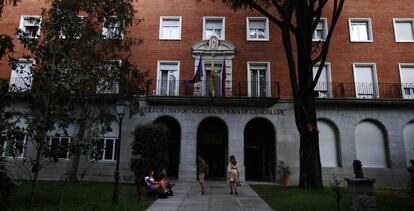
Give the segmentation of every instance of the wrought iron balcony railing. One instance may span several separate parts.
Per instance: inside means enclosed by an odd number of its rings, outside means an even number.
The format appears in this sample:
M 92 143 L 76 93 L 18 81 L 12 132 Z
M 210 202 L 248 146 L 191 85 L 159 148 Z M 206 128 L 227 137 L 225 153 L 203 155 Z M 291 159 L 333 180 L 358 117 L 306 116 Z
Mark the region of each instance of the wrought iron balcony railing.
M 364 83 L 342 82 L 332 82 L 330 83 L 318 83 L 314 90 L 315 96 L 318 98 L 335 98 L 337 99 L 346 98 L 353 99 L 351 98 L 362 99 L 414 99 L 414 83 Z
M 244 97 L 267 98 L 280 98 L 280 87 L 278 81 L 231 81 L 227 80 L 223 82 L 219 80 L 214 83 L 208 80 L 203 80 L 195 83 L 187 84 L 183 81 L 173 80 L 156 80 L 147 84 L 147 96 L 187 96 L 210 97 Z
M 139 85 L 133 82 L 128 81 L 123 81 L 119 84 L 113 84 L 110 87 L 102 88 L 102 84 L 95 85 L 91 85 L 85 88 L 85 93 L 93 95 L 113 95 L 119 94 L 155 96 L 185 96 L 189 97 L 193 96 L 198 97 L 240 97 L 263 98 L 280 98 L 280 85 L 278 81 L 233 81 L 227 80 L 224 82 L 217 80 L 213 83 L 208 80 L 200 81 L 196 83 L 185 84 L 183 80 L 152 80 L 143 85 Z M 317 98 L 324 99 L 409 99 L 414 100 L 414 83 L 365 83 L 343 82 L 330 82 L 328 83 L 318 83 L 314 89 L 314 93 Z M 0 79 L 0 92 L 25 93 L 29 93 L 33 90 L 38 90 L 40 85 L 30 78 L 10 78 L 6 79 Z

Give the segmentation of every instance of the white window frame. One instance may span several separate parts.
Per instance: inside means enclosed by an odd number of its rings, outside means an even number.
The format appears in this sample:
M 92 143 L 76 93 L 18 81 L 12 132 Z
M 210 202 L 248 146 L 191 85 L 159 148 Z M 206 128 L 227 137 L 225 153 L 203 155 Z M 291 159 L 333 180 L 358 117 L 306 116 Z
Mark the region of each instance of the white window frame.
M 181 40 L 182 32 L 182 16 L 160 16 L 159 39 L 162 40 Z M 163 24 L 165 20 L 178 20 L 178 36 L 177 38 L 165 37 L 165 35 L 163 35 L 163 28 L 164 24 Z
M 118 141 L 119 143 L 119 138 L 117 137 L 99 137 L 94 140 L 96 141 L 103 140 L 102 158 L 103 159 L 99 159 L 99 160 L 91 158 L 90 154 L 89 157 L 89 161 L 98 161 L 103 162 L 101 161 L 108 162 L 115 162 L 116 160 L 116 148 Z M 112 157 L 111 159 L 107 159 L 105 158 L 106 150 L 106 144 L 107 140 L 113 140 L 112 148 L 113 146 L 112 153 Z M 97 146 L 92 146 L 95 147 Z M 119 148 L 119 145 L 118 146 Z
M 48 147 L 50 148 L 52 145 L 52 139 L 56 139 L 55 138 L 59 140 L 59 146 L 61 143 L 63 138 L 64 140 L 64 138 L 68 139 L 68 147 L 67 151 L 66 156 L 65 158 L 59 158 L 59 160 L 71 160 L 70 144 L 71 144 L 73 140 L 72 141 L 73 137 L 69 136 L 47 136 L 46 138 L 48 142 Z
M 13 157 L 17 159 L 22 159 L 26 156 L 25 155 L 27 139 L 27 135 L 24 135 L 23 140 L 22 147 L 22 151 L 19 156 Z M 5 158 L 14 158 L 11 156 L 6 156 L 6 153 L 8 141 L 5 141 L 3 144 L 3 150 L 4 150 L 1 156 Z M 13 146 L 14 149 L 17 147 Z
M 355 88 L 355 97 L 359 99 L 375 99 L 380 97 L 379 94 L 379 92 L 377 84 L 378 84 L 377 71 L 376 64 L 374 63 L 353 63 L 353 72 Z M 360 97 L 358 94 L 358 85 L 356 81 L 357 73 L 357 67 L 372 67 L 373 81 L 373 94 L 372 98 L 368 97 Z
M 350 42 L 365 42 L 365 43 L 369 42 L 373 42 L 373 38 L 372 25 L 371 18 L 349 18 L 348 20 L 349 30 L 349 34 Z M 367 24 L 367 32 L 368 40 L 353 40 L 352 37 L 352 23 L 354 22 L 366 22 Z
M 105 87 L 108 85 L 106 80 L 104 79 L 99 79 L 97 84 L 96 87 L 96 93 L 99 94 L 118 94 L 120 90 L 119 84 L 119 80 L 118 82 L 114 82 L 111 87 Z M 106 62 L 108 63 L 103 64 L 106 65 L 112 66 L 117 63 L 118 63 L 119 67 L 120 68 L 122 64 L 122 60 L 110 60 Z M 121 74 L 121 72 L 117 73 L 120 74 Z
M 40 35 L 41 29 L 42 17 L 37 15 L 22 15 L 20 18 L 19 29 L 23 31 L 24 32 L 26 32 L 26 26 L 24 24 L 24 20 L 27 18 L 37 18 L 39 19 L 38 28 L 36 35 L 37 35 L 36 37 L 30 36 L 28 36 L 28 38 L 33 39 L 38 39 L 38 38 Z
M 108 30 L 109 32 L 108 28 L 105 27 L 106 19 L 104 19 L 104 22 L 102 26 L 102 34 L 104 39 L 124 39 L 124 32 L 120 32 L 121 37 L 120 38 L 111 36 L 108 36 Z M 117 20 L 114 27 L 117 28 L 116 24 L 120 24 L 119 25 L 122 23 L 118 20 Z M 111 16 L 111 17 L 116 19 L 118 17 L 116 16 Z
M 59 38 L 62 39 L 66 39 L 66 35 L 64 35 L 63 31 L 60 31 L 60 35 Z M 83 22 L 85 18 L 85 16 L 77 16 L 80 20 L 82 24 L 85 22 Z M 79 34 L 79 36 L 75 37 L 75 39 L 80 39 L 81 34 L 80 36 Z
M 246 37 L 247 41 L 269 41 L 269 23 L 268 18 L 264 17 L 246 17 Z M 250 22 L 251 20 L 256 21 L 265 21 L 265 38 L 250 38 Z
M 321 39 L 316 39 L 314 38 L 314 34 L 316 30 L 317 27 L 316 27 L 314 32 L 312 36 L 312 41 L 316 42 L 321 41 L 325 41 L 328 34 L 328 27 L 327 18 L 323 17 L 321 17 L 319 21 L 320 22 L 322 22 L 323 28 L 323 38 Z
M 248 96 L 251 97 L 252 97 L 251 83 L 252 79 L 251 74 L 251 66 L 256 65 L 261 65 L 266 66 L 266 96 L 259 96 L 262 97 L 270 97 L 272 96 L 271 89 L 271 77 L 270 62 L 266 61 L 248 61 L 247 64 L 247 70 L 248 88 Z
M 202 31 L 203 36 L 203 40 L 207 40 L 209 39 L 206 34 L 206 22 L 209 20 L 221 20 L 222 22 L 222 26 L 221 37 L 217 38 L 220 40 L 225 40 L 225 17 L 223 16 L 204 16 L 203 19 L 203 33 Z
M 411 83 L 403 83 L 403 76 L 402 71 L 403 67 L 407 67 L 412 68 L 414 69 L 414 63 L 401 63 L 398 65 L 399 69 L 400 77 L 402 96 L 405 99 L 414 99 L 414 81 Z M 409 88 L 411 93 L 410 95 L 406 95 L 404 90 L 405 88 Z
M 399 40 L 397 36 L 397 31 L 396 22 L 411 22 L 413 28 L 413 32 L 412 33 L 414 38 L 414 19 L 414 18 L 393 18 L 393 26 L 394 30 L 395 42 L 410 42 L 408 43 L 414 42 L 414 39 L 412 40 Z
M 30 83 L 29 87 L 19 87 L 18 83 L 14 83 L 13 79 L 18 77 L 14 76 L 13 77 L 14 73 L 19 75 L 19 73 L 17 73 L 15 69 L 12 69 L 9 83 L 10 87 L 9 86 L 9 91 L 14 92 L 14 91 L 18 92 L 22 92 L 29 91 L 32 89 L 33 80 L 33 76 L 31 74 L 30 78 L 27 78 L 27 81 L 30 81 Z M 34 59 L 18 59 L 17 63 L 21 63 L 32 64 L 32 67 L 36 65 L 36 63 Z M 11 85 L 15 84 L 16 86 L 14 87 Z M 25 81 L 26 81 L 26 79 L 22 79 Z M 29 73 L 32 74 L 32 72 Z M 15 89 L 17 90 L 14 90 Z
M 332 82 L 331 67 L 331 63 L 329 62 L 325 62 L 327 82 L 326 87 L 326 92 L 327 90 L 326 96 L 321 96 L 321 95 L 318 90 L 313 90 L 315 91 L 313 92 L 318 91 L 318 97 L 316 98 L 331 98 L 333 96 L 332 91 Z M 318 63 L 313 67 L 319 67 L 320 63 Z M 315 88 L 317 87 L 319 82 L 318 82 Z M 322 76 L 321 74 L 320 76 Z
M 161 70 L 161 65 L 165 63 L 174 63 L 177 67 L 174 74 L 176 77 L 175 91 L 173 96 L 179 96 L 180 75 L 180 61 L 174 60 L 158 60 L 157 65 L 157 76 L 156 93 L 157 95 L 161 95 L 162 94 L 161 91 L 162 84 L 161 80 L 162 75 Z M 168 90 L 169 88 L 169 84 L 167 84 L 167 88 Z M 165 96 L 171 96 L 168 94 L 166 95 L 162 95 Z M 167 94 L 168 93 L 170 92 L 167 90 Z

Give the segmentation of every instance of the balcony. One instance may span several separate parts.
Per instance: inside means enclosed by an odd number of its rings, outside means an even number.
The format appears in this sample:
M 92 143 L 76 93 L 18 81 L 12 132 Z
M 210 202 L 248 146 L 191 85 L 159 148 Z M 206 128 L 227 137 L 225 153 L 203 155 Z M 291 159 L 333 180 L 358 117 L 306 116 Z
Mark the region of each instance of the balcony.
M 318 98 L 324 98 L 347 99 L 351 98 L 356 99 L 414 99 L 414 83 L 408 83 L 404 84 L 398 83 L 364 83 L 342 82 L 333 82 L 329 83 L 318 83 L 315 88 L 315 96 Z
M 209 80 L 203 80 L 193 84 L 184 85 L 184 81 L 172 80 L 156 80 L 147 84 L 146 93 L 149 103 L 155 104 L 172 105 L 196 105 L 233 106 L 272 106 L 280 99 L 280 89 L 278 81 L 265 81 L 261 82 L 245 81 L 232 81 L 226 80 L 224 83 L 224 90 L 222 80 L 216 80 L 216 83 L 213 83 Z

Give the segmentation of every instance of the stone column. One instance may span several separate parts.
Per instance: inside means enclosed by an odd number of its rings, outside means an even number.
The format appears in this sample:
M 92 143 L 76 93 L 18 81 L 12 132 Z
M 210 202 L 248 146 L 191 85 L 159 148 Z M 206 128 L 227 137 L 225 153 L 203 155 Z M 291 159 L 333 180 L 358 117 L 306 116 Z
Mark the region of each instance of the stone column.
M 376 211 L 376 200 L 374 194 L 374 189 L 373 184 L 375 183 L 375 179 L 369 178 L 345 178 L 348 184 L 349 193 L 350 199 L 350 210 L 353 211 Z
M 198 124 L 194 120 L 188 119 L 184 119 L 186 120 L 180 121 L 182 124 L 182 130 L 180 155 L 179 174 L 179 180 L 184 181 L 192 181 L 190 182 L 196 181 L 196 171 L 197 173 L 196 164 L 197 142 L 197 130 Z
M 238 166 L 240 171 L 240 179 L 241 181 L 245 181 L 245 177 L 244 154 L 244 132 L 240 129 L 245 127 L 241 126 L 245 123 L 244 122 L 239 120 L 239 121 L 235 120 L 231 123 L 227 123 L 228 129 L 228 154 L 227 158 L 228 160 L 230 155 L 234 155 L 237 161 Z M 227 167 L 226 170 L 227 172 Z

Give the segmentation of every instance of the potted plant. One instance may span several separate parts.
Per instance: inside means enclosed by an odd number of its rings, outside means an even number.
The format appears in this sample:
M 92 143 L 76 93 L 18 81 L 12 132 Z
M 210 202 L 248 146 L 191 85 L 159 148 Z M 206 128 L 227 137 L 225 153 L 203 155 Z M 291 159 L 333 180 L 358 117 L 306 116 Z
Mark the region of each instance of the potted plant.
M 291 177 L 291 170 L 289 166 L 283 161 L 278 161 L 278 167 L 277 165 L 278 170 L 278 174 L 281 176 L 281 184 L 284 188 L 285 187 L 290 185 Z

